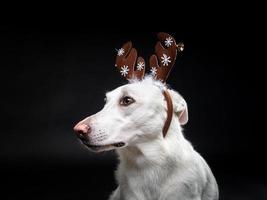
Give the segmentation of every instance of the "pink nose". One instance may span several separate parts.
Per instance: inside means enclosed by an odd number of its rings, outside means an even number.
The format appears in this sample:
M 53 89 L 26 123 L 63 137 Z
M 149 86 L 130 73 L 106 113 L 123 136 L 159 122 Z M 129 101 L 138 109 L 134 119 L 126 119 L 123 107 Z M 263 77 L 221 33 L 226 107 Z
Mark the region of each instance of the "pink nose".
M 89 134 L 91 131 L 91 127 L 89 125 L 85 124 L 80 123 L 82 124 L 77 124 L 74 128 L 75 133 L 79 136 Z

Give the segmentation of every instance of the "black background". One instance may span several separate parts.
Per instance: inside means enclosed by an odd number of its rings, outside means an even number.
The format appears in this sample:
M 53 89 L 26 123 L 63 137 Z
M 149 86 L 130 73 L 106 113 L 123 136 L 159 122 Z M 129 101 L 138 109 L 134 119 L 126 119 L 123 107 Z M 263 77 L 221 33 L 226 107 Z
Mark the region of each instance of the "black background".
M 148 25 L 140 24 L 108 27 L 110 22 L 101 22 L 99 27 L 89 21 L 76 23 L 63 22 L 27 24 L 22 22 L 10 23 L 1 27 L 0 40 L 0 59 L 1 115 L 0 144 L 0 173 L 1 193 L 4 199 L 16 199 L 24 197 L 28 199 L 106 199 L 116 185 L 113 175 L 117 161 L 115 152 L 107 152 L 95 155 L 81 147 L 72 130 L 75 123 L 101 109 L 105 92 L 113 89 L 124 83 L 114 66 L 116 51 L 125 41 L 132 40 L 139 53 L 147 60 L 153 52 L 157 32 L 164 31 L 174 35 L 177 41 L 184 41 L 185 50 L 168 79 L 168 83 L 182 94 L 188 103 L 189 111 L 189 122 L 185 127 L 184 135 L 208 162 L 211 167 L 218 182 L 221 199 L 267 199 L 267 192 L 265 142 L 265 130 L 260 127 L 265 124 L 260 116 L 263 106 L 260 95 L 263 91 L 264 75 L 261 69 L 262 65 L 256 63 L 260 56 L 257 30 L 243 18 L 222 19 L 204 23 L 200 20 L 194 23 L 180 24 L 178 16 L 173 16 L 174 20 L 163 26 L 164 20 Z

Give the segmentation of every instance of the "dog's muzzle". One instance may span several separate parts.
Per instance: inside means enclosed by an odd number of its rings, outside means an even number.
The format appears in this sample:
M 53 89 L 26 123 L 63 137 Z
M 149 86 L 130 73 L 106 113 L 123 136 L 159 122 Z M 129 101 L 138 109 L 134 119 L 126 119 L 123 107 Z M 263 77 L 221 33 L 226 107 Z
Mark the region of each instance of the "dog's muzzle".
M 74 133 L 75 131 L 76 135 L 83 144 L 94 151 L 97 151 L 105 149 L 118 148 L 122 147 L 126 145 L 124 142 L 119 142 L 110 144 L 102 145 L 95 145 L 90 143 L 89 134 L 90 134 L 92 130 L 90 126 L 86 124 L 82 123 L 78 123 L 74 128 Z

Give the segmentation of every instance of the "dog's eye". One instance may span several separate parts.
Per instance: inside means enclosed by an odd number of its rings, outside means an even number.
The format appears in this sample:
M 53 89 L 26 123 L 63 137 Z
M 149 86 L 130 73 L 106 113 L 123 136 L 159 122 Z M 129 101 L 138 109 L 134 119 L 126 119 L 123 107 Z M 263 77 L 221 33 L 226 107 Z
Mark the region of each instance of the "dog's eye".
M 120 105 L 125 106 L 127 106 L 135 102 L 135 101 L 132 97 L 126 96 L 124 97 L 122 97 L 120 101 Z

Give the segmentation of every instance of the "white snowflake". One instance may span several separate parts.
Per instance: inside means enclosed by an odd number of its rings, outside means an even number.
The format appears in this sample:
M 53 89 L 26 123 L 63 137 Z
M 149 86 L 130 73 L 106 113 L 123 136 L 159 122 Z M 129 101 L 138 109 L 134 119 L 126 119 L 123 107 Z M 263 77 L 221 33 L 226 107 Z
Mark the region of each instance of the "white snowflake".
M 156 67 L 152 67 L 150 70 L 151 73 L 154 78 L 157 74 L 157 68 Z
M 145 65 L 144 62 L 140 62 L 142 61 L 138 62 L 137 66 L 137 70 L 140 71 L 143 69 L 144 69 Z
M 162 59 L 161 63 L 163 63 L 163 66 L 168 66 L 169 63 L 171 63 L 170 56 L 167 56 L 166 54 L 162 54 L 164 55 L 160 58 Z
M 129 69 L 127 65 L 123 65 L 125 66 L 121 67 L 121 72 L 120 70 L 121 75 L 125 77 L 128 73 L 129 71 Z
M 125 52 L 126 51 L 122 48 L 121 47 L 118 51 L 117 55 L 120 56 L 122 56 Z
M 173 41 L 171 37 L 168 37 L 167 39 L 166 37 L 165 44 L 168 48 L 169 47 L 172 45 Z

